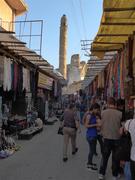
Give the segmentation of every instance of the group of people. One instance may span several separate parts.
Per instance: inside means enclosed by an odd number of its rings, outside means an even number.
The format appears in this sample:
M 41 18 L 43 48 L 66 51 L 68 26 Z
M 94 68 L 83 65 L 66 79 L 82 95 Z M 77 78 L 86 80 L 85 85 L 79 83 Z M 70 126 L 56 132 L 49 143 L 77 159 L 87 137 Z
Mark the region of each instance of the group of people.
M 97 141 L 99 142 L 101 153 L 101 160 L 99 170 L 99 180 L 105 179 L 106 171 L 109 158 L 112 153 L 112 171 L 113 179 L 116 180 L 118 179 L 119 175 L 123 173 L 125 176 L 126 180 L 135 180 L 135 119 L 128 120 L 124 122 L 122 121 L 123 115 L 116 105 L 116 101 L 113 97 L 109 97 L 107 101 L 107 106 L 104 107 L 104 111 L 100 103 L 95 101 L 91 103 L 89 109 L 83 113 L 83 116 L 80 117 L 78 112 L 80 107 L 76 107 L 76 103 L 72 102 L 68 106 L 64 111 L 62 124 L 64 137 L 63 158 L 64 163 L 69 160 L 67 154 L 69 141 L 71 138 L 72 152 L 73 156 L 77 153 L 78 149 L 76 142 L 77 131 L 81 132 L 80 124 L 83 124 L 86 129 L 86 139 L 88 143 L 89 147 L 88 159 L 87 164 L 87 168 L 92 171 L 98 171 L 97 164 L 93 162 L 93 156 L 97 154 L 96 147 Z M 123 149 L 123 143 L 127 147 Z M 128 138 L 128 141 L 123 141 Z M 82 113 L 80 110 L 81 114 L 82 115 Z

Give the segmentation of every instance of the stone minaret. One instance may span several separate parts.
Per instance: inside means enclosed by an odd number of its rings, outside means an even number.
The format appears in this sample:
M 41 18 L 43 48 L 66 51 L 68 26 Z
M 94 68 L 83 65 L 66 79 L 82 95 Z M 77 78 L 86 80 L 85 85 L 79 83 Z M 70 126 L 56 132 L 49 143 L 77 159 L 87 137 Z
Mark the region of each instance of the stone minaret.
M 59 69 L 60 73 L 64 76 L 65 80 L 67 77 L 67 66 L 66 62 L 67 48 L 67 20 L 66 15 L 63 15 L 61 19 L 60 32 L 60 39 L 59 43 L 60 43 L 59 47 L 60 45 L 59 50 Z

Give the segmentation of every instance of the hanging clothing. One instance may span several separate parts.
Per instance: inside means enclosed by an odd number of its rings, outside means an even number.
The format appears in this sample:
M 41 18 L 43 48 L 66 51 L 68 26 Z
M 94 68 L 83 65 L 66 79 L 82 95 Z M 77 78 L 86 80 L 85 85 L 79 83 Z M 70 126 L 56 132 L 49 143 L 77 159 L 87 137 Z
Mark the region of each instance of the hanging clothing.
M 27 89 L 27 69 L 23 67 L 23 89 Z
M 35 80 L 36 76 L 36 73 L 34 71 L 30 71 L 30 90 L 33 96 L 34 96 L 36 88 L 36 78 Z
M 23 69 L 23 89 L 26 89 L 27 92 L 30 92 L 30 71 L 28 69 L 24 68 Z
M 31 71 L 27 70 L 27 91 L 30 92 L 30 72 Z
M 11 88 L 13 91 L 14 87 L 14 63 L 12 61 L 11 66 Z
M 4 86 L 3 85 L 4 79 L 4 59 L 3 58 L 5 57 L 1 56 L 0 57 L 0 87 Z
M 23 74 L 22 65 L 19 65 L 18 68 L 18 77 L 17 90 L 19 94 L 23 91 Z
M 18 64 L 14 63 L 14 83 L 13 85 L 15 92 L 17 88 L 18 78 Z
M 7 89 L 8 91 L 11 90 L 11 82 L 12 84 L 11 77 L 11 60 L 8 58 L 4 57 L 4 88 L 5 92 Z

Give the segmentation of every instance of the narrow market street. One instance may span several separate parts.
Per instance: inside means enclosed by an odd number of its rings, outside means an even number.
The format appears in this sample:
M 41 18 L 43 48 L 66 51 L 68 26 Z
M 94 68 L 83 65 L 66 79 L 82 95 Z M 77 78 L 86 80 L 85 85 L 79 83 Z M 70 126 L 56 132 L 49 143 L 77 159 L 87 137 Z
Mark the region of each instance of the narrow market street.
M 12 156 L 6 159 L 0 161 L 0 180 L 57 180 L 76 180 L 74 179 L 81 180 L 97 180 L 99 175 L 95 172 L 87 171 L 86 165 L 88 149 L 87 143 L 85 139 L 85 131 L 82 126 L 82 133 L 78 135 L 78 143 L 79 151 L 75 156 L 71 155 L 71 150 L 69 147 L 69 159 L 65 164 L 62 160 L 62 153 L 63 139 L 61 135 L 57 135 L 57 130 L 60 122 L 56 122 L 53 126 L 45 126 L 43 132 L 35 136 L 31 140 L 23 141 L 19 140 L 18 142 L 21 147 L 21 149 Z M 111 180 L 112 178 L 109 166 L 107 173 L 107 180 Z M 100 157 L 98 154 L 98 157 L 94 158 L 95 162 L 99 165 Z M 98 152 L 99 155 L 99 149 Z

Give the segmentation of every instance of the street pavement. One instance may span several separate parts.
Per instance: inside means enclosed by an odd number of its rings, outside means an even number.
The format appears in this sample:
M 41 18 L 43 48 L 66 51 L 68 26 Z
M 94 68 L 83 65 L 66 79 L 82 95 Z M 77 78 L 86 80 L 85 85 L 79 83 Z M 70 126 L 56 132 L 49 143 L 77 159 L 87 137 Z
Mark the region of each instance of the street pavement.
M 67 162 L 62 162 L 63 136 L 56 134 L 59 126 L 59 122 L 57 122 L 53 125 L 48 125 L 44 126 L 44 131 L 39 134 L 35 135 L 31 140 L 21 140 L 17 141 L 21 147 L 21 149 L 9 158 L 0 160 L 0 180 L 98 180 L 98 171 L 94 172 L 88 171 L 86 167 L 88 150 L 88 145 L 85 138 L 85 130 L 82 126 L 82 133 L 78 135 L 77 142 L 79 150 L 76 155 L 71 155 L 71 146 L 69 146 L 68 158 L 69 158 Z M 107 172 L 106 180 L 111 180 L 112 178 L 110 169 L 111 169 L 109 161 L 109 166 Z M 96 156 L 98 157 L 94 157 L 94 161 L 99 165 L 100 159 L 100 155 Z M 98 155 L 100 153 L 98 147 Z

